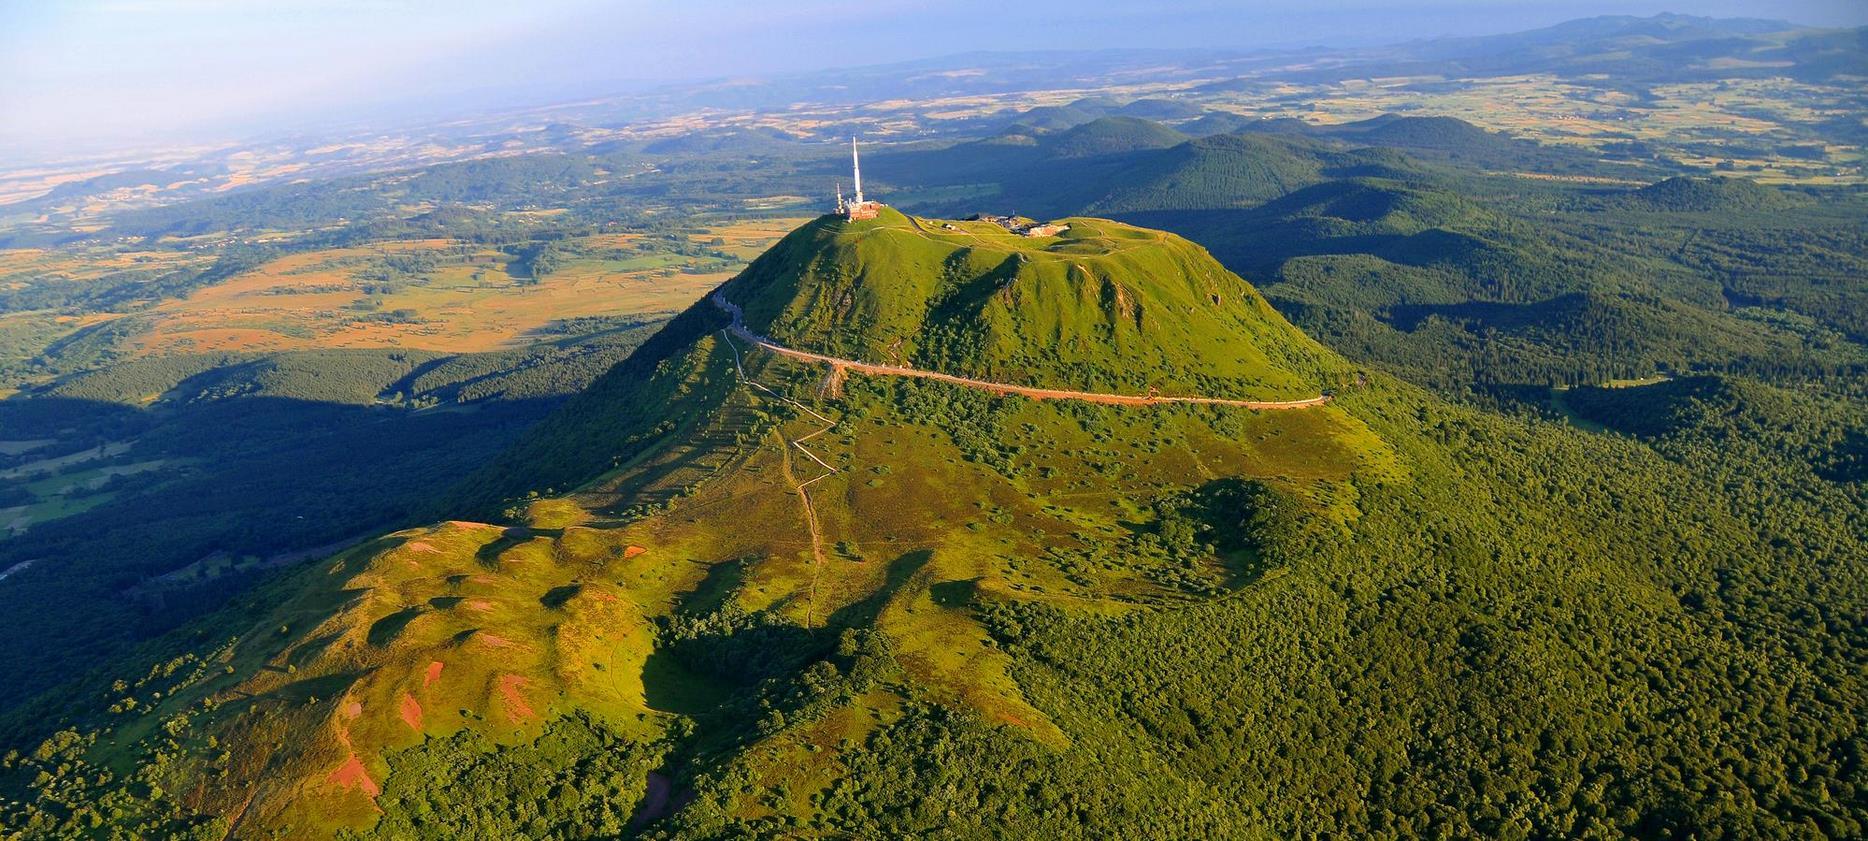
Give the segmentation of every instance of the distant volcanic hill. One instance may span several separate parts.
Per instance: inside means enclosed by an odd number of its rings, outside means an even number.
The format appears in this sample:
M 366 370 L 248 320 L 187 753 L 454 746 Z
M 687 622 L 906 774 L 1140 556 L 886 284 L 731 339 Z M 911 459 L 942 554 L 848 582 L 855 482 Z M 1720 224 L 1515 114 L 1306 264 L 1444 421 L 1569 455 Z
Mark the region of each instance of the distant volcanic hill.
M 1795 201 L 1785 192 L 1746 179 L 1722 177 L 1706 178 L 1674 177 L 1623 194 L 1608 197 L 1602 201 L 1606 206 L 1657 212 L 1749 212 L 1775 210 L 1793 206 Z

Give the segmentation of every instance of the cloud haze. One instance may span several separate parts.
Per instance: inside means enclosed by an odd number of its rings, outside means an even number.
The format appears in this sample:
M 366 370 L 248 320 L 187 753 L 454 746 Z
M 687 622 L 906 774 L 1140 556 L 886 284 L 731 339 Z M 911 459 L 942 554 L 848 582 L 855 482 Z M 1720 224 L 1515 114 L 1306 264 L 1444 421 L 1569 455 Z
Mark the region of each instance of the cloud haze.
M 1423 0 L 1406 4 L 1379 0 L 1270 0 L 1249 4 L 1192 0 L 1165 14 L 1160 3 L 1131 0 L 1068 7 L 975 0 L 768 3 L 718 0 L 534 0 L 524 3 L 489 0 L 78 0 L 50 3 L 0 0 L 0 143 L 24 147 L 101 146 L 296 127 L 393 108 L 442 110 L 618 89 L 634 81 L 660 81 L 879 63 L 974 50 L 1349 45 L 1528 28 L 1594 13 L 1653 14 L 1668 5 L 1640 0 Z M 1820 26 L 1868 23 L 1868 4 L 1845 0 L 1702 0 L 1691 5 L 1693 14 L 1784 18 Z

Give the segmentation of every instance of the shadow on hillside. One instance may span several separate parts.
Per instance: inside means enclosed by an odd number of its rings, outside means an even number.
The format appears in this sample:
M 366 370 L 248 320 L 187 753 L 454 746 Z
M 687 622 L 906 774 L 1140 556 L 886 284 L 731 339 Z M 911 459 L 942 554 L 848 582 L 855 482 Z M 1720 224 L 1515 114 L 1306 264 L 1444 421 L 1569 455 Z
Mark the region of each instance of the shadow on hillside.
M 873 625 L 883 610 L 931 561 L 933 553 L 932 549 L 919 549 L 902 554 L 889 563 L 882 585 L 866 598 L 836 611 L 828 618 L 827 625 L 832 628 L 867 627 Z
M 720 610 L 742 585 L 748 567 L 757 560 L 756 555 L 717 563 L 708 566 L 702 580 L 694 589 L 679 597 L 678 612 L 688 616 L 705 616 Z
M 29 560 L 35 563 L 0 582 L 0 667 L 10 678 L 0 686 L 0 710 L 72 676 L 71 662 L 104 662 L 131 645 L 214 609 L 291 563 L 271 565 L 264 560 L 435 519 L 432 501 L 499 453 L 557 404 L 550 401 L 488 402 L 472 412 L 429 411 L 273 397 L 234 397 L 146 409 L 105 401 L 50 397 L 0 399 L 0 440 L 54 440 L 23 456 L 0 457 L 0 470 L 118 442 L 129 448 L 67 467 L 72 471 L 155 463 L 140 473 L 112 478 L 91 498 L 60 500 L 70 515 L 34 524 L 23 533 L 0 539 L 0 571 Z M 197 574 L 157 578 L 214 557 L 249 560 L 243 563 L 201 564 Z

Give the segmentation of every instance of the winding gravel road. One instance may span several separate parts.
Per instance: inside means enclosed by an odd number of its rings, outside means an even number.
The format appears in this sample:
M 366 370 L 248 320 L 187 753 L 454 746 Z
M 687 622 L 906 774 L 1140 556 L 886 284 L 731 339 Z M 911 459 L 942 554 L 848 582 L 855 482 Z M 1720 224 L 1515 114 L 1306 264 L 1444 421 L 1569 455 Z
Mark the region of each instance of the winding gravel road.
M 774 353 L 802 360 L 828 364 L 835 367 L 872 375 L 912 377 L 946 382 L 999 394 L 1011 394 L 1040 399 L 1062 399 L 1114 405 L 1152 405 L 1176 403 L 1217 405 L 1266 410 L 1299 409 L 1322 405 L 1331 401 L 1329 395 L 1291 401 L 1260 401 L 1194 396 L 1129 395 L 1042 388 L 993 382 L 903 366 L 868 363 L 797 350 L 754 333 L 745 327 L 742 308 L 725 298 L 722 291 L 716 290 L 711 297 L 712 302 L 732 317 L 731 332 L 745 341 Z

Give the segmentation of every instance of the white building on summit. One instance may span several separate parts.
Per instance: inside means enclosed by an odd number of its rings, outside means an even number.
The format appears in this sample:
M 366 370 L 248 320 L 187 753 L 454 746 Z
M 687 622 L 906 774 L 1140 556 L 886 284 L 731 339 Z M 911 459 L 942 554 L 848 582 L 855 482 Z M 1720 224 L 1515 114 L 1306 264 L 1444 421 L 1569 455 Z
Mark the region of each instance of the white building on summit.
M 865 200 L 862 186 L 859 155 L 855 138 L 851 142 L 854 185 L 854 198 L 846 201 L 839 184 L 837 188 L 836 205 L 836 212 L 849 220 L 875 219 L 883 205 L 879 202 Z

